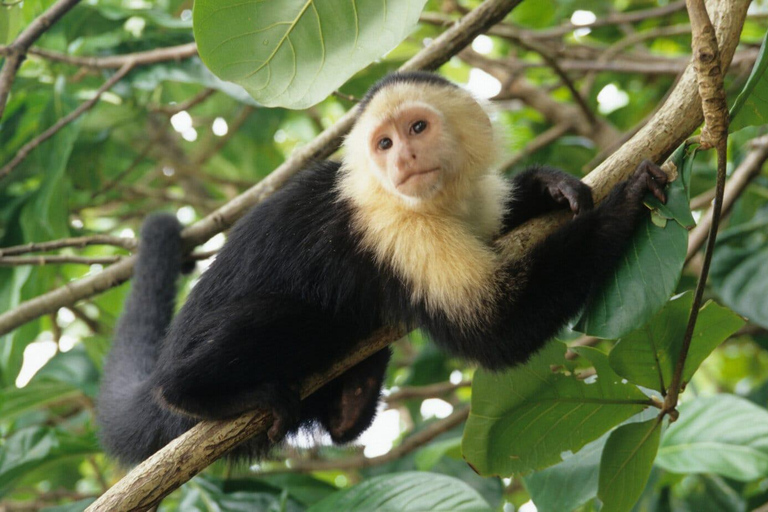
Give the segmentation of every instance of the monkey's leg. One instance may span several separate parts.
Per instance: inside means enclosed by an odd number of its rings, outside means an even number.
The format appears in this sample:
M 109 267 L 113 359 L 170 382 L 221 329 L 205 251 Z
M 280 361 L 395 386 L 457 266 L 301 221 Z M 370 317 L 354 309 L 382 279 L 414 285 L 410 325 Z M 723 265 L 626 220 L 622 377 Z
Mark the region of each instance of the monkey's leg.
M 301 407 L 299 397 L 299 386 L 304 378 L 329 366 L 333 360 L 357 339 L 353 318 L 340 317 L 314 305 L 289 297 L 272 295 L 258 296 L 237 299 L 200 312 L 196 318 L 194 331 L 177 333 L 172 329 L 166 342 L 168 346 L 153 376 L 156 394 L 169 408 L 199 418 L 214 419 L 232 417 L 257 408 L 272 410 L 275 421 L 269 434 L 273 442 L 299 426 Z
M 391 354 L 390 348 L 382 350 L 348 370 L 302 402 L 302 419 L 317 419 L 329 433 L 336 444 L 352 441 L 370 426 L 375 416 L 384 377 Z
M 590 210 L 594 207 L 590 188 L 576 177 L 559 170 L 547 167 L 534 167 L 512 177 L 513 190 L 507 203 L 507 211 L 504 218 L 504 232 L 508 231 L 530 219 L 549 211 L 565 207 L 569 208 L 576 215 Z

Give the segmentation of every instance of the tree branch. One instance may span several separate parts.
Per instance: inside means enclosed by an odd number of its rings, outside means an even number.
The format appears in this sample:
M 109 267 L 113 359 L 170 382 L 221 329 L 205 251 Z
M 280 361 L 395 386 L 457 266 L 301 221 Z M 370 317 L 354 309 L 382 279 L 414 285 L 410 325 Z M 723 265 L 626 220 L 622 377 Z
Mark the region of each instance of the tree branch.
M 102 57 L 88 57 L 72 56 L 39 48 L 30 48 L 27 53 L 52 61 L 71 65 L 97 69 L 118 69 L 130 61 L 134 62 L 135 66 L 139 66 L 175 60 L 180 61 L 197 55 L 197 50 L 195 42 L 181 45 L 128 54 Z M 0 55 L 11 56 L 11 52 L 10 47 L 0 47 Z
M 666 414 L 675 419 L 678 398 L 683 386 L 683 372 L 705 288 L 721 214 L 726 176 L 727 154 L 727 144 L 729 117 L 724 88 L 724 75 L 718 44 L 718 39 L 703 0 L 686 0 L 693 31 L 692 45 L 699 92 L 705 120 L 701 135 L 701 147 L 705 149 L 715 147 L 717 151 L 717 177 L 716 192 L 712 212 L 712 218 L 702 267 L 695 291 L 688 322 L 671 382 L 667 391 L 660 417 Z
M 94 235 L 90 236 L 77 237 L 55 240 L 47 242 L 31 243 L 4 248 L 0 248 L 0 257 L 13 256 L 36 252 L 43 252 L 65 248 L 82 248 L 93 245 L 108 245 L 120 247 L 129 250 L 133 250 L 138 246 L 136 238 L 110 236 L 108 235 Z

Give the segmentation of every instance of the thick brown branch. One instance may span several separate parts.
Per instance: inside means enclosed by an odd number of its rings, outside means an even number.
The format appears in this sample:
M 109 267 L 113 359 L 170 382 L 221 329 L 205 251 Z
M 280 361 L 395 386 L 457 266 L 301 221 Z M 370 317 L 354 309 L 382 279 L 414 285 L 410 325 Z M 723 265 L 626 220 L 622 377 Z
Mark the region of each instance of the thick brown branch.
M 724 75 L 721 65 L 720 53 L 714 27 L 711 22 L 703 0 L 687 0 L 688 9 L 692 27 L 692 45 L 694 53 L 694 61 L 705 120 L 705 124 L 701 134 L 701 149 L 708 149 L 715 146 L 727 137 L 729 118 L 724 87 Z

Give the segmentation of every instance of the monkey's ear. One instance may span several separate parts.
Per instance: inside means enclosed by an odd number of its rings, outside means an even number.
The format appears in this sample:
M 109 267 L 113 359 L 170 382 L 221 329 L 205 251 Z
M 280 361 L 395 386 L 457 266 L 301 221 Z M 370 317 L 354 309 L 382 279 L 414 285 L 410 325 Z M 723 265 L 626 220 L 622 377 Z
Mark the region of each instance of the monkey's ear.
M 186 275 L 191 273 L 195 269 L 196 265 L 196 261 L 190 258 L 185 258 L 181 264 L 180 270 L 182 274 Z

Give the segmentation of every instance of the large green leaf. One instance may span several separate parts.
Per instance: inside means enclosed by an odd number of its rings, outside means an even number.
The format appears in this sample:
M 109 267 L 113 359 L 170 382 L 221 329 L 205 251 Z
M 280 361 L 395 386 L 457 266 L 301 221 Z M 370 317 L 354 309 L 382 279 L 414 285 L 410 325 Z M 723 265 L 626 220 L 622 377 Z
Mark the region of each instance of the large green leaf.
M 753 322 L 768 328 L 768 303 L 765 299 L 768 288 L 768 209 L 762 209 L 752 221 L 729 229 L 719 235 L 710 273 L 710 280 L 715 290 L 724 303 Z
M 596 380 L 579 380 L 574 374 L 552 371 L 550 367 L 564 364 L 562 345 L 554 341 L 533 357 L 527 364 L 502 373 L 478 371 L 473 379 L 472 408 L 465 430 L 462 448 L 465 459 L 482 475 L 505 475 L 543 468 L 560 462 L 565 451 L 575 452 L 613 427 L 644 409 L 647 397 L 633 385 L 621 382 L 621 378 L 611 370 L 606 355 L 597 350 L 583 347 L 575 349 L 593 363 L 597 372 Z
M 676 221 L 667 221 L 664 227 L 657 226 L 650 218 L 643 222 L 625 253 L 625 257 L 611 279 L 598 291 L 574 327 L 578 331 L 598 337 L 615 339 L 642 325 L 663 306 L 676 289 L 687 252 L 688 231 L 684 228 L 693 224 L 688 201 L 688 184 L 693 158 L 681 145 L 670 160 L 677 165 L 679 178 L 669 186 L 667 204 L 659 211 L 661 216 Z M 650 199 L 648 203 L 657 206 L 662 206 Z
M 602 512 L 622 512 L 631 510 L 641 495 L 650 475 L 659 445 L 661 430 L 661 419 L 654 419 L 644 422 L 627 424 L 618 428 L 610 435 L 602 454 L 600 469 L 598 496 L 603 502 Z
M 532 473 L 524 478 L 525 485 L 539 512 L 557 512 L 574 510 L 596 496 L 601 454 L 608 437 L 608 433 L 596 440 L 589 443 L 576 453 L 569 456 L 561 463 L 543 470 Z
M 668 304 L 643 327 L 622 338 L 611 351 L 609 358 L 612 367 L 620 375 L 635 384 L 659 391 L 665 391 L 670 384 L 680 352 L 694 296 L 689 292 L 673 298 Z M 704 359 L 722 342 L 744 325 L 744 320 L 728 309 L 709 301 L 700 310 L 683 373 L 683 381 L 688 381 Z
M 194 5 L 193 24 L 200 56 L 213 73 L 221 78 L 241 85 L 259 102 L 265 105 L 306 108 L 324 99 L 355 73 L 393 48 L 407 36 L 416 24 L 426 0 L 252 0 L 197 0 Z
M 768 67 L 768 56 L 766 52 L 766 43 L 768 39 L 768 33 L 765 34 L 757 59 L 747 82 L 731 108 L 731 123 L 728 129 L 733 132 L 745 127 L 763 125 L 768 123 L 768 76 L 765 72 Z
M 51 463 L 66 457 L 79 456 L 101 452 L 94 436 L 90 434 L 76 436 L 58 429 L 43 427 L 30 427 L 16 432 L 7 438 L 0 449 L 0 495 L 4 494 L 15 480 L 47 463 Z
M 333 512 L 358 510 L 410 512 L 433 511 L 491 511 L 491 508 L 478 493 L 461 480 L 436 473 L 416 472 L 406 472 L 380 476 L 369 479 L 349 489 L 340 491 L 311 506 L 306 512 Z
M 671 425 L 663 437 L 656 463 L 666 470 L 677 473 L 715 473 L 735 480 L 746 481 L 768 477 L 768 411 L 744 399 L 731 395 L 724 394 L 700 398 L 679 406 L 679 419 Z

